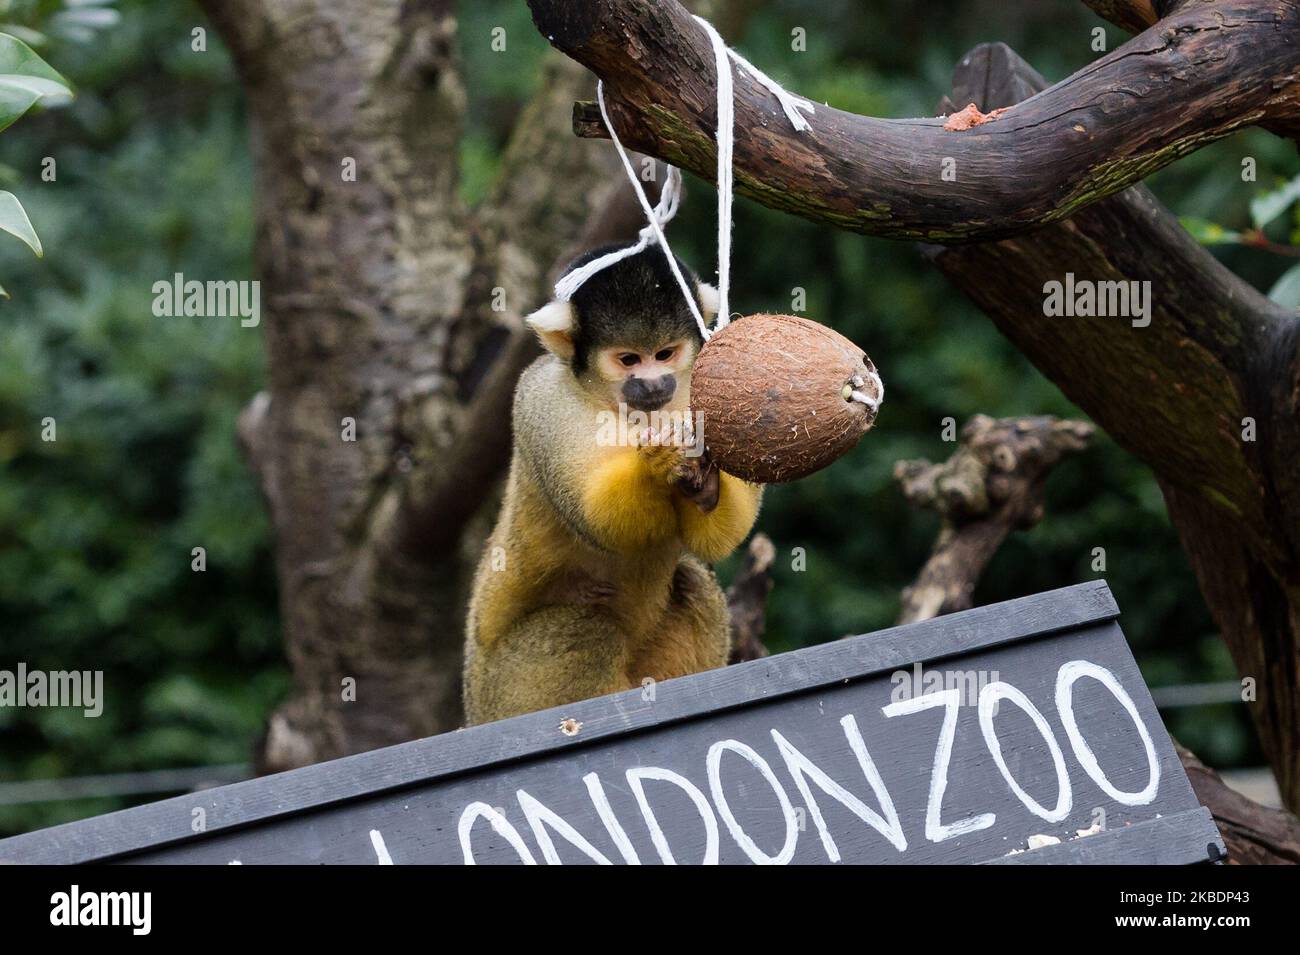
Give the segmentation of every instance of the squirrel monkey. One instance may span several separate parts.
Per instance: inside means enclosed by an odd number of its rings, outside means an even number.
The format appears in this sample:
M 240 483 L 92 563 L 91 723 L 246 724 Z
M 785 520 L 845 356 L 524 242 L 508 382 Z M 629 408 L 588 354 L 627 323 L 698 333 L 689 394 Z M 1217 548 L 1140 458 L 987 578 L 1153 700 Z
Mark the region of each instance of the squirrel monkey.
M 730 650 L 730 620 L 725 598 L 708 564 L 727 555 L 747 536 L 757 516 L 762 488 L 718 471 L 701 451 L 665 439 L 665 430 L 627 428 L 630 440 L 617 442 L 616 416 L 689 423 L 690 372 L 703 341 L 662 250 L 653 245 L 596 273 L 566 302 L 553 301 L 525 319 L 548 351 L 521 374 L 513 407 L 513 452 L 503 506 L 476 573 L 467 624 L 465 702 L 467 721 L 472 725 L 640 686 L 647 677 L 658 681 L 725 665 Z M 678 261 L 708 321 L 717 310 L 717 293 Z M 571 270 L 610 250 L 610 246 L 589 253 L 570 265 Z

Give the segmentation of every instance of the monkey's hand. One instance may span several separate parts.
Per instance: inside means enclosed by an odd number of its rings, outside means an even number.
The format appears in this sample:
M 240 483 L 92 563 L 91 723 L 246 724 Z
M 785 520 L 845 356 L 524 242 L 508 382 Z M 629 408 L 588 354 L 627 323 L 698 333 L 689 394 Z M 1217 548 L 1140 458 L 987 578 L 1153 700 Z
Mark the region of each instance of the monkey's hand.
M 672 484 L 684 456 L 681 446 L 673 442 L 670 437 L 663 437 L 653 429 L 647 428 L 635 436 L 636 447 L 641 459 L 648 471 L 661 481 Z
M 651 472 L 667 483 L 681 496 L 697 505 L 704 514 L 712 511 L 717 505 L 720 491 L 719 472 L 705 454 L 689 458 L 680 443 L 661 436 L 652 429 L 647 429 L 638 436 L 638 449 Z
M 709 513 L 717 506 L 720 493 L 720 472 L 704 454 L 690 459 L 683 455 L 674 475 L 674 488 L 684 497 L 695 504 L 704 513 Z

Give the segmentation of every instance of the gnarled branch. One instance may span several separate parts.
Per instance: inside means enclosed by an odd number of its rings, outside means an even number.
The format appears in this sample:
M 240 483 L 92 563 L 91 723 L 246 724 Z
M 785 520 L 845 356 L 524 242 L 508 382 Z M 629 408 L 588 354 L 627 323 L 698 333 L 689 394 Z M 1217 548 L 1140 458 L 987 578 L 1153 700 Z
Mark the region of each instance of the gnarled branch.
M 1214 770 L 1204 765 L 1194 753 L 1174 741 L 1174 745 L 1198 800 L 1210 810 L 1225 842 L 1230 864 L 1300 864 L 1300 820 L 1290 812 L 1266 807 L 1231 789 Z
M 1103 18 L 1132 33 L 1138 33 L 1153 25 L 1166 13 L 1168 8 L 1175 5 L 1167 0 L 1084 0 L 1085 5 Z
M 736 189 L 741 195 L 812 220 L 874 235 L 948 243 L 1015 235 L 1062 218 L 1124 188 L 1196 148 L 1247 125 L 1294 116 L 1300 96 L 1300 0 L 1221 0 L 1188 4 L 1109 54 L 995 120 L 962 132 L 945 131 L 942 119 L 875 119 L 817 105 L 812 132 L 794 132 L 770 94 L 743 71 L 736 70 Z M 715 171 L 716 82 L 712 51 L 704 31 L 675 0 L 528 0 L 541 34 L 604 81 L 612 120 L 625 144 L 712 179 Z M 597 134 L 591 123 L 579 122 L 580 133 Z
M 737 663 L 764 657 L 769 654 L 764 642 L 767 597 L 773 586 L 770 570 L 776 555 L 775 547 L 766 534 L 758 533 L 751 540 L 747 549 L 745 562 L 727 591 L 727 601 L 731 619 L 732 646 L 729 663 Z
M 944 523 L 931 555 L 912 585 L 903 591 L 900 624 L 971 608 L 974 587 L 1001 544 L 1013 530 L 1031 527 L 1042 518 L 1043 491 L 1048 474 L 1064 455 L 1085 449 L 1094 427 L 1083 421 L 1059 420 L 1051 416 L 998 419 L 978 414 L 963 427 L 959 449 L 946 461 L 938 464 L 920 460 L 896 462 L 894 474 L 910 504 L 938 512 Z

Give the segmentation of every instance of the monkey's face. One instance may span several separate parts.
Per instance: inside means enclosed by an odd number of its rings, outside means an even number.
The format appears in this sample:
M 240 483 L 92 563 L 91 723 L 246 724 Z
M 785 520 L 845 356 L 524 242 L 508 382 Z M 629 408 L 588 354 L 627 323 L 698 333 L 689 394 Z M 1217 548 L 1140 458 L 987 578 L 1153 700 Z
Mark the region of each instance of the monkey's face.
M 702 340 L 693 311 L 683 299 L 678 283 L 662 250 L 653 246 L 616 261 L 587 278 L 568 301 L 551 301 L 525 319 L 545 348 L 568 365 L 581 389 L 602 409 L 618 409 L 620 405 L 642 413 L 685 410 L 689 405 L 689 377 Z M 719 306 L 716 289 L 699 281 L 680 260 L 676 263 L 696 294 L 696 305 L 706 324 L 712 322 Z M 605 251 L 596 249 L 573 267 Z
M 689 400 L 689 376 L 698 349 L 695 341 L 685 336 L 672 339 L 647 343 L 600 347 L 592 357 L 591 368 L 604 388 L 611 406 L 625 404 L 632 409 L 645 412 L 660 410 L 670 405 L 685 407 Z

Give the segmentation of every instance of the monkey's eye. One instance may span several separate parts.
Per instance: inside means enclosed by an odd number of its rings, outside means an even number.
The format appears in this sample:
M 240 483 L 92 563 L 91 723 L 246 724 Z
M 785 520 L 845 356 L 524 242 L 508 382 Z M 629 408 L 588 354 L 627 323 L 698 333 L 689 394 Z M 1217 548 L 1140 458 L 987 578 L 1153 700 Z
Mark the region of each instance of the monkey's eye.
M 640 356 L 634 353 L 626 353 L 619 356 L 618 359 L 623 366 L 630 367 L 637 365 L 640 360 Z
M 665 362 L 671 359 L 675 352 L 675 348 L 669 347 L 660 350 L 654 356 L 657 361 Z

